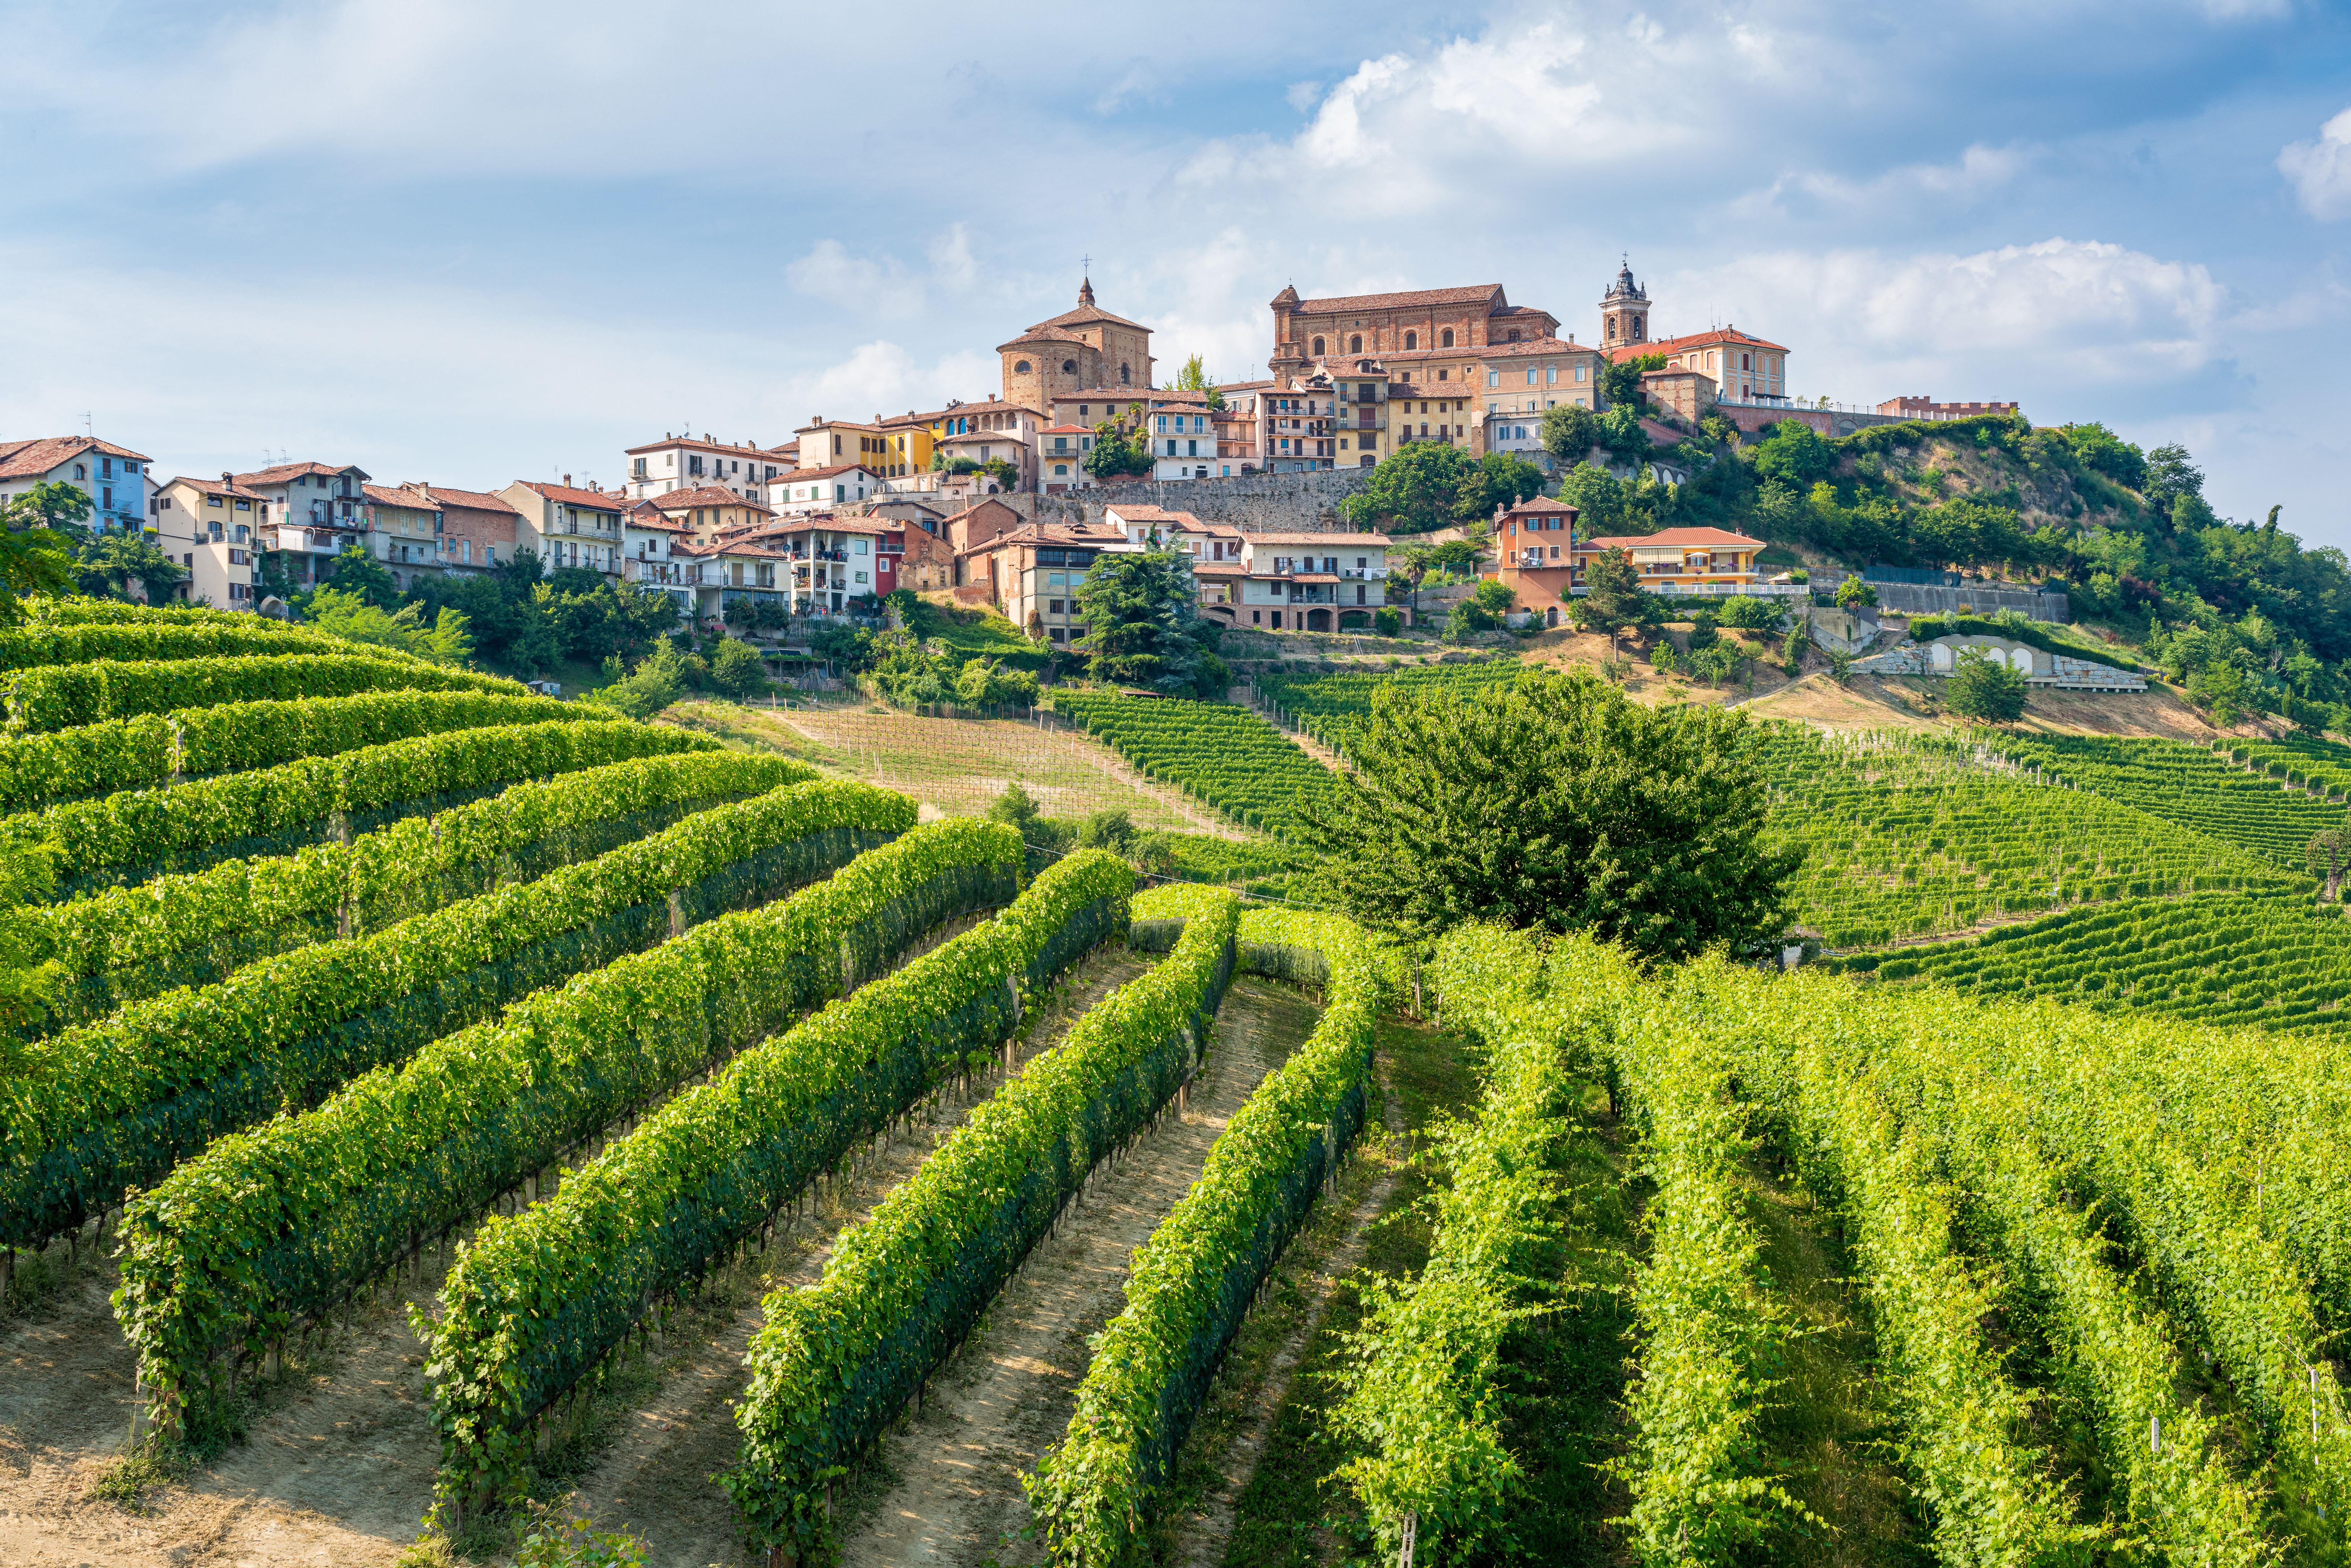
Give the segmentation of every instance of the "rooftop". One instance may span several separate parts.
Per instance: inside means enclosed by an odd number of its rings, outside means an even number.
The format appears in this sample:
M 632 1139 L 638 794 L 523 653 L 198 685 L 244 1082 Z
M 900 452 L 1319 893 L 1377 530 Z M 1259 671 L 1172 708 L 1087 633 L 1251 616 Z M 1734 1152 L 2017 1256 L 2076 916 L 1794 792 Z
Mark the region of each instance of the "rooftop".
M 1665 529 L 1649 536 L 1609 536 L 1577 541 L 1576 549 L 1594 549 L 1647 548 L 1683 548 L 1764 549 L 1764 541 L 1729 531 L 1710 528 L 1679 528 Z
M 1295 314 L 1324 314 L 1481 303 L 1488 305 L 1489 313 L 1509 308 L 1501 284 L 1489 285 L 1295 300 L 1290 308 Z
M 734 491 L 714 486 L 703 486 L 688 489 L 674 491 L 649 498 L 657 507 L 665 512 L 698 507 L 735 507 L 765 513 L 770 510 L 759 502 L 747 499 Z
M 45 474 L 87 452 L 140 462 L 152 461 L 145 455 L 89 437 L 57 437 L 0 443 L 0 478 L 22 478 Z
M 690 436 L 666 434 L 662 441 L 625 449 L 625 455 L 631 455 L 671 449 L 695 450 L 734 455 L 755 454 L 762 451 L 756 442 L 748 441 L 739 444 L 717 444 L 707 434 L 698 440 Z

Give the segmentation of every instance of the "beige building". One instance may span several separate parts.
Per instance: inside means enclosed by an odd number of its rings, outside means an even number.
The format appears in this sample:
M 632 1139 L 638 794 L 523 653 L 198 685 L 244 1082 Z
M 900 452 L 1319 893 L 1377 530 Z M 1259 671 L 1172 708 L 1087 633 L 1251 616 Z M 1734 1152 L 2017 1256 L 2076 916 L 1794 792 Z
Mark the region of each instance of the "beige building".
M 1112 387 L 1150 389 L 1154 384 L 1149 328 L 1098 308 L 1089 278 L 1081 283 L 1075 308 L 1035 325 L 998 349 L 1002 361 L 1002 399 L 1047 417 L 1040 423 L 1059 423 L 1050 417 L 1052 402 L 1060 394 L 1083 388 Z
M 622 517 L 630 503 L 622 492 L 572 487 L 566 475 L 564 484 L 517 481 L 497 494 L 519 517 L 516 548 L 534 549 L 546 570 L 571 568 L 593 570 L 616 580 L 622 575 L 623 534 Z M 730 490 L 724 493 L 739 502 L 742 498 Z
M 721 536 L 768 526 L 773 519 L 773 510 L 764 504 L 716 486 L 674 492 L 651 497 L 651 506 L 684 538 L 698 545 L 706 545 Z
M 1479 454 L 1505 450 L 1532 458 L 1542 452 L 1541 430 L 1544 411 L 1562 403 L 1594 408 L 1598 400 L 1598 375 L 1606 359 L 1597 349 L 1568 340 L 1547 337 L 1491 347 L 1479 363 L 1480 418 L 1472 449 Z
M 225 473 L 216 481 L 180 476 L 161 486 L 154 497 L 155 544 L 159 549 L 190 574 L 181 591 L 186 601 L 223 610 L 250 612 L 258 608 L 258 551 L 270 547 L 276 528 L 274 505 L 263 492 L 239 486 Z
M 792 463 L 783 453 L 760 448 L 754 441 L 721 444 L 707 434 L 698 439 L 681 434 L 665 434 L 663 441 L 631 448 L 624 453 L 625 478 L 620 489 L 630 499 L 655 497 L 674 490 L 712 486 L 725 487 L 753 499 L 758 498 L 761 486 Z
M 987 601 L 996 605 L 1013 624 L 1026 631 L 1034 626 L 1052 646 L 1062 647 L 1083 635 L 1084 624 L 1075 595 L 1099 555 L 1135 550 L 1123 528 L 1106 524 L 1024 524 L 957 553 L 957 580 L 972 589 L 984 588 Z
M 1618 362 L 1642 355 L 1663 355 L 1666 370 L 1700 372 L 1717 383 L 1713 400 L 1730 403 L 1777 402 L 1787 400 L 1786 347 L 1738 331 L 1733 324 L 1667 338 L 1656 338 L 1650 320 L 1650 302 L 1645 288 L 1636 282 L 1626 265 L 1601 300 L 1603 345 L 1611 361 Z
M 437 576 L 443 565 L 442 514 L 438 506 L 427 494 L 414 488 L 369 485 L 360 486 L 366 504 L 361 511 L 367 524 L 366 547 L 370 554 L 386 565 L 395 587 L 404 591 L 415 586 L 423 576 Z

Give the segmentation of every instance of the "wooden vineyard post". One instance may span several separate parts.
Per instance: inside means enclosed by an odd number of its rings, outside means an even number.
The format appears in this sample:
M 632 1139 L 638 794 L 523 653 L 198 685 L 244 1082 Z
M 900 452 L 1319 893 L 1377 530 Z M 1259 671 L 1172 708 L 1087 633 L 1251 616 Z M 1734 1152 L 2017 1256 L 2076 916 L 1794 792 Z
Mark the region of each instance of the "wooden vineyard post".
M 1416 1542 L 1417 1511 L 1407 1511 L 1403 1519 L 1401 1533 L 1399 1568 L 1413 1568 Z

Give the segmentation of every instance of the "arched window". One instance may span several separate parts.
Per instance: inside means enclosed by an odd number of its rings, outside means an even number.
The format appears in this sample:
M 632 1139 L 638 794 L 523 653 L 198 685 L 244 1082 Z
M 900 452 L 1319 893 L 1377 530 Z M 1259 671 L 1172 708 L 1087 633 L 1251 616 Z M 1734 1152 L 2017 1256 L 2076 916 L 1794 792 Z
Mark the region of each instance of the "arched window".
M 1408 350 L 1416 350 L 1417 346 L 1416 340 L 1417 335 L 1416 331 L 1408 331 L 1405 334 L 1404 342 L 1404 348 Z
M 1122 362 L 1120 369 L 1120 380 L 1122 384 L 1129 384 L 1131 381 L 1131 374 L 1129 363 Z
M 77 464 L 74 467 L 73 476 L 76 480 L 87 479 L 87 471 L 85 465 Z
M 1454 346 L 1454 333 L 1452 329 L 1447 329 L 1443 330 L 1440 336 L 1440 347 L 1450 348 Z
M 1607 336 L 1613 341 L 1617 336 L 1617 320 L 1612 317 L 1607 323 Z
M 1061 367 L 1062 372 L 1066 374 L 1074 374 L 1077 368 L 1074 360 L 1064 361 Z
M 1353 354 L 1362 352 L 1363 340 L 1360 335 L 1351 336 L 1349 351 Z
M 1325 353 L 1325 340 L 1322 338 L 1318 337 L 1312 340 L 1311 351 L 1314 356 L 1320 357 Z
M 1016 373 L 1028 373 L 1030 370 L 1030 362 L 1025 360 L 1017 361 L 1014 368 Z

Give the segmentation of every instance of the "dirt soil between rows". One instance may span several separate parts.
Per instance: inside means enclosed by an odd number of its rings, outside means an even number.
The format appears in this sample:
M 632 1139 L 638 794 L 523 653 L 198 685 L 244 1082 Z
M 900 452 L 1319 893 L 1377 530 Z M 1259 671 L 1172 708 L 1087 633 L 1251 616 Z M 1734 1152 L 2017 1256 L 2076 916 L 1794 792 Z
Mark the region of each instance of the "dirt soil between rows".
M 1318 1010 L 1293 989 L 1238 978 L 1220 1007 L 1212 1053 L 1191 1085 L 1184 1114 L 1167 1117 L 1113 1167 L 1104 1167 L 1058 1237 L 1040 1244 L 957 1359 L 935 1380 L 923 1409 L 888 1435 L 866 1469 L 842 1559 L 844 1568 L 908 1565 L 1011 1566 L 1043 1561 L 1040 1543 L 1020 1538 L 1031 1519 L 1020 1479 L 1064 1433 L 1091 1353 L 1089 1342 L 1121 1309 L 1131 1259 L 1200 1174 L 1214 1141 L 1263 1078 L 1307 1038 Z

